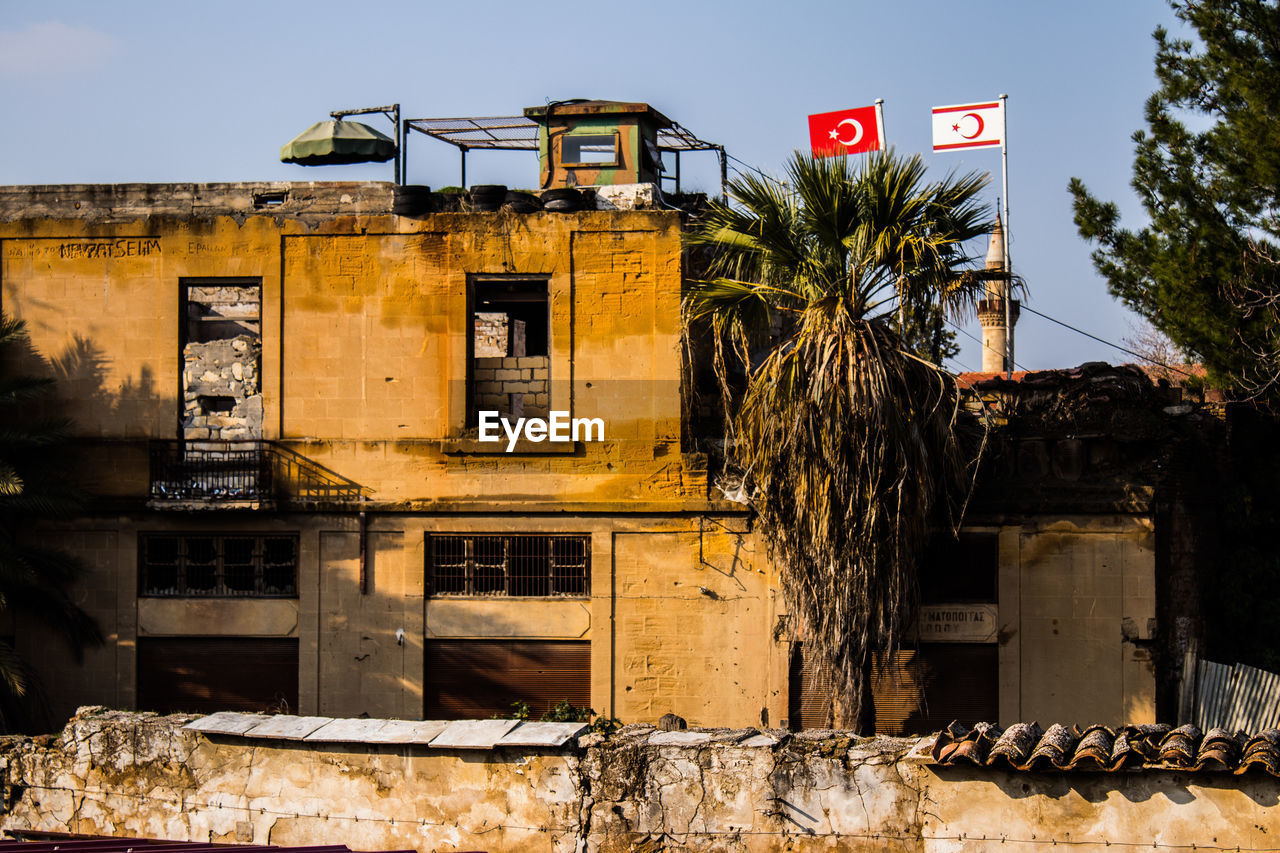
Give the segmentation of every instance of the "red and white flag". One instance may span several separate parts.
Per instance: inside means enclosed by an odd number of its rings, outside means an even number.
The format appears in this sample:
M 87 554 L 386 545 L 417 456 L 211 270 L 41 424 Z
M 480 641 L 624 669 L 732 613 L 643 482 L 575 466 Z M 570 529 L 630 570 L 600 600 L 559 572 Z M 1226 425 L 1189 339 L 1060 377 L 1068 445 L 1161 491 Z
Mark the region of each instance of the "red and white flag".
M 972 104 L 934 107 L 932 111 L 932 129 L 933 151 L 941 151 L 956 149 L 1001 146 L 1004 140 L 1004 113 L 1001 101 Z
M 874 105 L 808 116 L 812 151 L 815 156 L 833 156 L 874 151 L 883 149 L 883 128 L 880 123 L 878 108 Z

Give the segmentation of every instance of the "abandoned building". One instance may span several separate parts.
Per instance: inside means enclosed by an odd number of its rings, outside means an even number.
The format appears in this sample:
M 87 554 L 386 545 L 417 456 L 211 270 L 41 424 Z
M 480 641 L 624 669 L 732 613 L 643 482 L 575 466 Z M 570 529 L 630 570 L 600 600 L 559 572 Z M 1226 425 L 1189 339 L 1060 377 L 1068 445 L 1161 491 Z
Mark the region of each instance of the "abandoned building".
M 526 701 L 535 716 L 560 699 L 627 722 L 653 722 L 670 711 L 696 725 L 823 726 L 826 716 L 824 677 L 791 634 L 776 579 L 746 510 L 715 489 L 686 419 L 680 321 L 685 214 L 657 201 L 657 172 L 672 123 L 646 104 L 589 103 L 533 112 L 526 121 L 541 146 L 542 186 L 504 206 L 373 182 L 26 186 L 0 187 L 0 308 L 27 323 L 33 351 L 22 369 L 56 376 L 61 412 L 74 421 L 92 508 L 54 528 L 61 544 L 93 567 L 75 596 L 109 638 L 81 662 L 12 612 L 4 629 L 42 674 L 56 716 L 86 704 L 164 711 L 277 710 L 310 715 L 415 719 L 487 718 Z M 938 556 L 926 571 L 919 641 L 877 682 L 878 727 L 887 732 L 934 730 L 953 720 L 1149 723 L 1162 714 L 1155 650 L 1162 630 L 1157 579 L 1177 558 L 1160 528 L 1156 480 L 1139 476 L 1150 467 L 1124 439 L 1074 431 L 1053 420 L 1052 431 L 1019 433 L 976 498 L 960 547 Z M 511 441 L 481 441 L 481 411 L 508 418 L 600 420 L 604 435 L 549 442 L 530 429 Z M 979 399 L 1016 408 L 1029 383 L 998 386 L 976 382 Z M 1168 403 L 1132 382 L 1128 399 L 1158 420 Z

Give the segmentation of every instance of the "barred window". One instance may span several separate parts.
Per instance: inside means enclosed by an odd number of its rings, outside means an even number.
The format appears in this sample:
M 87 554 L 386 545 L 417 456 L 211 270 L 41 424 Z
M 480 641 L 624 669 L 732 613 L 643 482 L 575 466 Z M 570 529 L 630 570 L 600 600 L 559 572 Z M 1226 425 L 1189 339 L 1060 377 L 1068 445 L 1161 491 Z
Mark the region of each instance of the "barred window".
M 589 535 L 427 535 L 427 580 L 432 595 L 517 596 L 588 596 L 590 550 Z
M 139 542 L 139 594 L 143 596 L 166 597 L 297 597 L 298 539 L 296 535 L 188 535 L 143 535 Z

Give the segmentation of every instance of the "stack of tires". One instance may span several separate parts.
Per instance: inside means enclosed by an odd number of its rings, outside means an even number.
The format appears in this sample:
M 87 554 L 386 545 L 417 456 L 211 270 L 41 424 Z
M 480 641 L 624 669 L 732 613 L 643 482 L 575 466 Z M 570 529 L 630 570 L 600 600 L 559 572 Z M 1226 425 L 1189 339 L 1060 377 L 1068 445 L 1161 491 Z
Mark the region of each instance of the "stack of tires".
M 508 190 L 505 185 L 475 185 L 470 188 L 469 197 L 470 210 L 482 212 L 494 212 L 500 209 L 505 202 Z
M 541 198 L 544 209 L 559 212 L 572 212 L 581 209 L 583 205 L 583 195 L 575 188 L 554 188 L 543 192 Z
M 540 211 L 543 206 L 538 197 L 530 193 L 517 191 L 510 191 L 505 196 L 503 208 L 516 213 L 526 214 Z
M 411 217 L 421 216 L 431 211 L 431 191 L 429 186 L 421 185 L 404 185 L 394 187 L 392 213 L 396 215 Z

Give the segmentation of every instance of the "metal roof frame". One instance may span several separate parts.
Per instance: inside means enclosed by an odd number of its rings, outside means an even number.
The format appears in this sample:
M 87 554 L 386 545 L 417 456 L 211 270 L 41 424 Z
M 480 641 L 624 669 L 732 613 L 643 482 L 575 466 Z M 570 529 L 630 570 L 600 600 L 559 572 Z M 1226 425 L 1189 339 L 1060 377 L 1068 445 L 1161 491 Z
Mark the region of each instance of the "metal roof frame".
M 459 149 L 461 157 L 461 185 L 466 186 L 466 153 L 471 150 L 538 150 L 538 122 L 523 116 L 490 116 L 482 117 L 426 118 L 404 120 L 404 133 L 406 142 L 411 130 L 454 146 Z M 727 178 L 727 160 L 724 146 L 700 139 L 684 127 L 672 122 L 670 126 L 657 130 L 657 148 L 675 154 L 675 191 L 679 193 L 680 165 L 679 157 L 682 152 L 701 151 L 717 151 L 721 169 L 722 196 Z

